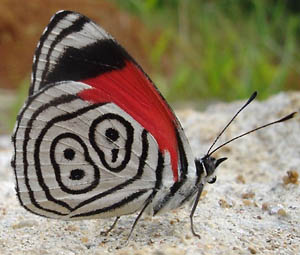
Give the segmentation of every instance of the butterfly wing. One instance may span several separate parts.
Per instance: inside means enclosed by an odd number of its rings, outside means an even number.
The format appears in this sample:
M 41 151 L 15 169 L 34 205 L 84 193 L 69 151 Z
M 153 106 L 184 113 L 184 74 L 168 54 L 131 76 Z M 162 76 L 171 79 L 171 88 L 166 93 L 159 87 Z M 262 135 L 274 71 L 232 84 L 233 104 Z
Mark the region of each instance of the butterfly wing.
M 166 196 L 170 198 L 183 186 L 188 174 L 188 167 L 195 164 L 190 148 L 179 122 L 150 79 L 128 53 L 106 32 L 84 16 L 70 11 L 61 11 L 54 16 L 42 36 L 35 53 L 29 98 L 18 118 L 13 139 L 15 150 L 13 165 L 16 175 L 18 196 L 22 204 L 28 209 L 40 215 L 59 218 L 93 217 L 97 215 L 102 217 L 127 214 L 139 209 L 149 197 L 154 195 L 164 182 L 170 183 Z M 168 203 L 165 198 L 159 204 Z M 113 140 L 119 138 L 121 144 Z M 75 99 L 69 102 L 69 97 Z

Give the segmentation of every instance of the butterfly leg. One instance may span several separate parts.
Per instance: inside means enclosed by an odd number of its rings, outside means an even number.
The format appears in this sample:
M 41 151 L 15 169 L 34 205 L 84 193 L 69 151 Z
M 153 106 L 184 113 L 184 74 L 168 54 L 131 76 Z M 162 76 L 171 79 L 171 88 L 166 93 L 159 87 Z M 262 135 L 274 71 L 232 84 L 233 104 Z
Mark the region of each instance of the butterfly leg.
M 193 217 L 199 201 L 203 188 L 203 184 L 202 183 L 196 195 L 196 197 L 191 211 L 190 218 L 191 226 L 191 230 L 194 236 L 198 237 L 200 240 L 201 236 L 195 232 L 194 227 L 193 221 Z
M 152 199 L 149 199 L 148 201 L 138 215 L 135 220 L 133 224 L 130 232 L 127 239 L 127 244 L 130 238 L 137 223 L 145 210 L 150 203 L 151 203 Z
M 116 218 L 114 222 L 110 227 L 108 230 L 100 232 L 102 233 L 100 234 L 105 236 L 108 235 L 109 232 L 115 227 L 117 223 L 120 218 L 120 216 L 116 217 Z

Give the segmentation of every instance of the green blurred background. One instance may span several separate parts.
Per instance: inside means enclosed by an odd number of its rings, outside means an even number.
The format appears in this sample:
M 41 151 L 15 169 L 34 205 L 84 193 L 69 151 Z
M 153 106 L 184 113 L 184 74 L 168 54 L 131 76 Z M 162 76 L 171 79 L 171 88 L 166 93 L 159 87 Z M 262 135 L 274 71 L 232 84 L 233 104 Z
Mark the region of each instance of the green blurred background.
M 65 9 L 77 11 L 91 18 L 114 36 L 143 67 L 170 103 L 181 102 L 194 103 L 198 108 L 214 100 L 228 101 L 246 98 L 256 89 L 259 93 L 259 98 L 264 99 L 280 91 L 300 90 L 300 0 L 148 0 L 1 0 L 0 5 L 0 134 L 10 132 L 15 122 L 15 117 L 26 97 L 29 85 L 33 53 L 40 36 L 52 15 L 58 10 Z

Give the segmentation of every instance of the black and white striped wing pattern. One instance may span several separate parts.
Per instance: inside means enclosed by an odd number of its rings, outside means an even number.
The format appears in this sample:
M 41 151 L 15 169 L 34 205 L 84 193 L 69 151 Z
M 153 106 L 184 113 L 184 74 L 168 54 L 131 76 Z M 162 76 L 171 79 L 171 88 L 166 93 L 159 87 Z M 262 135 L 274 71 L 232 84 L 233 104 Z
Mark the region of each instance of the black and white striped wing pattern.
M 16 149 L 13 164 L 16 172 L 17 192 L 20 202 L 25 208 L 34 213 L 52 218 L 77 219 L 99 217 L 106 217 L 129 214 L 140 209 L 152 193 L 156 183 L 156 171 L 162 171 L 161 156 L 155 139 L 129 115 L 117 106 L 111 103 L 103 104 L 90 104 L 77 96 L 78 92 L 88 88 L 88 85 L 78 82 L 62 82 L 59 84 L 51 85 L 44 88 L 30 98 L 20 114 L 13 139 L 14 145 Z

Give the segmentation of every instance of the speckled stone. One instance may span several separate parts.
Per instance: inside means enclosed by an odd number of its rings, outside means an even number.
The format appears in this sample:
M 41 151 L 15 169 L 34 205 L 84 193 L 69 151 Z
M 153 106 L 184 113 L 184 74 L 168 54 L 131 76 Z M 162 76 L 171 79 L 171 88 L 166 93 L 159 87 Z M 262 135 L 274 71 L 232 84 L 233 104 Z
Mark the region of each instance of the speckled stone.
M 229 145 L 217 152 L 214 156 L 230 158 L 218 169 L 218 179 L 215 184 L 206 186 L 205 191 L 206 195 L 202 197 L 195 214 L 194 225 L 202 239 L 195 238 L 190 231 L 189 215 L 190 209 L 179 209 L 154 218 L 145 217 L 140 220 L 128 245 L 124 246 L 127 237 L 136 215 L 124 216 L 114 230 L 107 236 L 100 235 L 101 231 L 107 229 L 114 219 L 105 219 L 71 222 L 42 218 L 29 213 L 20 206 L 15 195 L 13 171 L 10 167 L 11 148 L 8 135 L 0 138 L 0 254 L 59 254 L 63 255 L 84 254 L 101 254 L 136 255 L 151 254 L 155 255 L 202 254 L 300 254 L 300 190 L 297 181 L 286 181 L 287 171 L 300 174 L 300 115 L 289 121 L 252 134 Z M 235 102 L 228 104 L 220 103 L 212 105 L 205 112 L 198 112 L 191 109 L 177 111 L 191 144 L 195 156 L 200 157 L 205 153 L 213 140 L 243 102 Z M 281 93 L 263 102 L 253 102 L 232 124 L 220 140 L 219 144 L 258 125 L 277 119 L 289 113 L 300 109 L 300 93 Z

